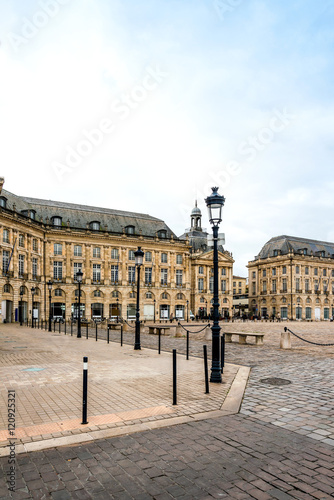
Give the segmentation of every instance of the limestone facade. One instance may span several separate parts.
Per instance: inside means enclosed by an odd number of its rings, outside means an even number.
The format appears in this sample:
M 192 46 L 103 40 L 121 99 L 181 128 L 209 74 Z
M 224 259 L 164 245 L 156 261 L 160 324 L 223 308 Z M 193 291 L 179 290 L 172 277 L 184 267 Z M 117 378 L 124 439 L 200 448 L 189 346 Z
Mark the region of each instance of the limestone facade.
M 334 314 L 334 243 L 320 241 L 287 236 L 279 236 L 273 238 L 266 243 L 259 254 L 254 260 L 248 263 L 249 275 L 249 307 L 251 315 L 268 316 L 282 319 L 325 320 L 331 319 Z
M 2 272 L 0 278 L 1 306 L 1 320 L 9 322 L 29 319 L 33 316 L 44 320 L 49 318 L 50 297 L 47 282 L 52 281 L 51 302 L 51 316 L 69 319 L 78 316 L 78 285 L 75 275 L 80 268 L 83 273 L 83 282 L 81 286 L 81 317 L 88 319 L 115 318 L 120 317 L 130 320 L 135 318 L 137 290 L 137 271 L 134 253 L 140 246 L 144 252 L 144 261 L 140 271 L 140 318 L 146 320 L 175 319 L 187 319 L 191 310 L 196 314 L 205 301 L 210 304 L 210 275 L 212 267 L 212 251 L 206 249 L 194 255 L 188 237 L 178 238 L 162 220 L 147 215 L 16 196 L 3 189 L 0 195 L 0 244 L 2 259 Z M 220 252 L 221 265 L 229 268 L 227 279 L 231 280 L 233 260 L 227 252 Z M 221 299 L 223 308 L 231 307 L 223 295 Z M 204 279 L 203 289 L 198 287 L 199 279 Z

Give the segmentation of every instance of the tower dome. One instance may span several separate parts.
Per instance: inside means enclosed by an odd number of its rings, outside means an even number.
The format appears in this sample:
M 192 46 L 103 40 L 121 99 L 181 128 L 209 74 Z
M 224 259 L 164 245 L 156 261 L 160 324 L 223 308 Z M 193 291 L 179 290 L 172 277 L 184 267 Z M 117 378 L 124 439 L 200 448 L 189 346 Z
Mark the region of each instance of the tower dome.
M 193 230 L 202 231 L 201 226 L 201 216 L 202 218 L 201 210 L 198 208 L 197 203 L 197 199 L 195 202 L 195 206 L 192 211 L 191 214 L 191 230 Z

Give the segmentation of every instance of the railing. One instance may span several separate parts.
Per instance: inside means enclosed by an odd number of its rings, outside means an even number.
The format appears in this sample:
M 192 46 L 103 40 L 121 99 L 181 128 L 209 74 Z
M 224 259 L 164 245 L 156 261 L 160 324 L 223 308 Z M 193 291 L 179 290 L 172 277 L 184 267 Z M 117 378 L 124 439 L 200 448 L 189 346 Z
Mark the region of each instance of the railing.
M 13 271 L 7 271 L 3 270 L 2 273 L 3 276 L 10 278 L 12 278 L 14 274 Z
M 19 279 L 28 280 L 28 273 L 19 273 Z
M 32 280 L 39 282 L 41 281 L 41 276 L 36 275 L 32 275 Z
M 95 281 L 93 278 L 92 283 L 92 284 L 97 285 L 102 285 L 104 284 L 104 280 L 99 280 L 95 279 Z

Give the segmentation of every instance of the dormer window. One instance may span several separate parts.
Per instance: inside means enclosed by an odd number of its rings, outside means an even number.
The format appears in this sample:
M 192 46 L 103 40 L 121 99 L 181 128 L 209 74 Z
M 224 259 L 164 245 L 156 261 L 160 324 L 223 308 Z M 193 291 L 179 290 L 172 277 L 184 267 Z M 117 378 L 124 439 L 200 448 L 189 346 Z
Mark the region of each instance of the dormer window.
M 165 230 L 161 230 L 159 231 L 158 232 L 158 237 L 162 239 L 167 238 L 167 231 Z
M 100 222 L 98 221 L 94 221 L 90 222 L 90 229 L 93 231 L 99 231 L 100 229 Z
M 34 210 L 30 210 L 30 218 L 33 220 L 35 220 L 36 216 L 36 211 Z
M 279 250 L 275 249 L 273 251 L 273 256 L 275 257 L 279 255 Z
M 0 196 L 0 207 L 5 208 L 7 207 L 7 198 L 6 198 L 2 196 Z
M 135 234 L 135 227 L 131 225 L 127 226 L 125 228 L 125 233 L 129 235 L 131 235 Z
M 52 220 L 53 226 L 57 227 L 61 227 L 62 225 L 62 218 L 58 216 L 54 216 L 53 218 L 52 216 Z

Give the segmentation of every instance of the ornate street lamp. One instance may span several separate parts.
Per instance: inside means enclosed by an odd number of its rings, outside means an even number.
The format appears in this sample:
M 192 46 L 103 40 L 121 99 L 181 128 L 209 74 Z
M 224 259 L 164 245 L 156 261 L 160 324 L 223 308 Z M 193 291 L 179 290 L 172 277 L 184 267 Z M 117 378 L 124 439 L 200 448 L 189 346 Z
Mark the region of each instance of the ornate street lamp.
M 53 284 L 51 280 L 49 280 L 47 284 L 48 284 L 49 294 L 49 326 L 48 331 L 50 332 L 52 331 L 51 324 L 51 300 L 52 286 Z
M 76 280 L 78 283 L 78 321 L 77 338 L 81 338 L 81 286 L 83 275 L 83 273 L 80 268 L 79 270 L 76 274 Z
M 214 268 L 213 277 L 213 315 L 212 338 L 212 364 L 211 369 L 210 382 L 222 383 L 221 373 L 220 350 L 220 337 L 219 314 L 218 278 L 218 231 L 219 225 L 222 220 L 222 208 L 226 199 L 218 193 L 218 187 L 212 187 L 212 193 L 205 201 L 208 208 L 209 218 L 213 231 L 213 241 L 214 245 L 213 252 L 213 264 Z
M 24 293 L 22 289 L 21 288 L 20 295 L 20 326 L 23 326 L 23 297 Z
M 32 298 L 32 328 L 34 328 L 34 300 L 35 290 L 36 292 L 35 287 L 33 287 L 31 288 Z
M 139 350 L 141 349 L 140 340 L 140 314 L 139 309 L 140 287 L 140 268 L 143 263 L 144 252 L 141 249 L 141 247 L 138 247 L 138 251 L 134 252 L 135 258 L 135 263 L 137 267 L 137 293 L 136 310 L 135 333 L 135 343 L 134 348 L 135 350 Z

